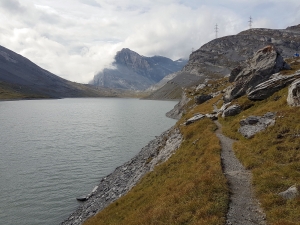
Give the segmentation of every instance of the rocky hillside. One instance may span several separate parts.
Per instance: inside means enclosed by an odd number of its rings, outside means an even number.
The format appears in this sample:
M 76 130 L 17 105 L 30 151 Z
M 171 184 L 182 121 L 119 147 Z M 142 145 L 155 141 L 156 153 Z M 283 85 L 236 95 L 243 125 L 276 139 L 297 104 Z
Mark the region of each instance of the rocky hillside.
M 110 69 L 106 68 L 102 72 L 98 73 L 90 83 L 90 84 L 102 87 L 113 88 L 125 89 L 138 90 L 144 90 L 163 79 L 166 76 L 177 71 L 181 70 L 186 63 L 186 60 L 182 60 L 182 59 L 175 61 L 165 57 L 159 56 L 148 57 L 142 56 L 135 52 L 127 48 L 124 48 L 116 54 L 115 58 L 115 62 L 113 64 L 114 68 Z
M 213 79 L 223 77 L 230 74 L 231 71 L 236 67 L 243 64 L 259 49 L 270 44 L 275 46 L 281 54 L 283 58 L 288 58 L 293 56 L 295 52 L 300 52 L 300 25 L 299 25 L 280 30 L 276 29 L 265 29 L 261 28 L 248 30 L 242 32 L 236 35 L 227 36 L 212 40 L 195 51 L 190 56 L 188 62 L 182 70 L 183 73 L 179 73 L 177 77 L 172 80 L 168 81 L 168 84 L 156 93 L 151 95 L 158 99 L 163 98 L 168 92 L 172 91 L 169 84 L 176 81 L 176 84 L 183 88 L 187 86 L 193 86 L 196 82 L 201 83 L 206 79 Z M 194 75 L 194 79 L 190 79 L 191 76 L 187 77 L 186 74 Z M 192 80 L 188 84 L 187 80 Z M 159 94 L 164 92 L 164 95 Z
M 88 97 L 111 96 L 122 94 L 117 91 L 112 91 L 108 89 L 94 87 L 90 85 L 85 85 L 73 82 L 71 82 L 53 74 L 48 71 L 43 69 L 24 57 L 4 47 L 0 46 L 0 99 L 29 98 L 52 98 L 75 97 Z

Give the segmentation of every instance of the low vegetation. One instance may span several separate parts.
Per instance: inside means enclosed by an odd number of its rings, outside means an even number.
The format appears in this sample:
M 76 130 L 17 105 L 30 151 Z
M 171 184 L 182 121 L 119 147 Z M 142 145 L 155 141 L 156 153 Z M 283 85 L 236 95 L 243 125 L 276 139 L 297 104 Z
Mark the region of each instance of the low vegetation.
M 253 105 L 237 116 L 221 120 L 224 134 L 238 141 L 234 144 L 234 149 L 237 156 L 247 169 L 251 170 L 253 175 L 253 183 L 256 194 L 267 216 L 267 220 L 268 224 L 279 225 L 285 225 L 300 224 L 300 196 L 292 200 L 285 200 L 277 194 L 284 191 L 295 184 L 300 186 L 300 108 L 292 108 L 288 106 L 286 102 L 287 94 L 287 87 L 267 99 L 259 102 L 250 102 L 245 96 L 235 101 L 242 105 Z M 268 128 L 264 131 L 255 135 L 252 139 L 246 139 L 241 135 L 237 131 L 240 126 L 238 121 L 251 115 L 263 115 L 268 112 L 276 112 L 276 122 L 274 126 Z
M 0 82 L 0 100 L 6 100 L 23 99 L 30 99 L 39 98 L 43 98 L 43 96 L 33 94 L 29 94 L 23 91 L 22 90 L 22 89 L 17 90 L 17 88 L 7 84 L 3 82 Z
M 223 103 L 221 94 L 200 105 L 195 104 L 193 98 L 197 95 L 213 93 L 224 89 L 229 83 L 225 78 L 210 82 L 208 86 L 196 92 L 192 89 L 185 91 L 191 100 L 187 105 L 186 113 L 177 124 L 180 128 L 184 138 L 182 145 L 168 161 L 156 167 L 154 171 L 146 175 L 129 193 L 118 200 L 92 218 L 86 221 L 85 225 L 104 224 L 225 224 L 229 200 L 229 194 L 225 178 L 222 172 L 220 157 L 221 148 L 218 140 L 214 133 L 216 127 L 214 123 L 208 119 L 204 119 L 187 126 L 183 126 L 184 121 L 197 113 L 211 113 L 215 104 L 219 109 Z M 233 147 L 237 156 L 244 166 L 252 172 L 254 191 L 266 215 L 266 223 L 272 225 L 293 225 L 300 224 L 300 195 L 292 200 L 285 200 L 277 194 L 294 185 L 300 187 L 300 109 L 289 107 L 286 102 L 288 88 L 286 87 L 264 101 L 251 101 L 245 96 L 235 100 L 232 102 L 239 104 L 244 111 L 235 117 L 219 118 L 223 126 L 223 133 L 229 137 L 236 140 Z M 261 116 L 268 112 L 276 112 L 276 124 L 259 133 L 250 139 L 246 139 L 238 132 L 240 120 L 252 115 Z M 292 70 L 283 72 L 287 75 L 300 69 L 300 62 L 290 59 L 287 61 L 292 65 Z
M 84 225 L 105 224 L 175 224 L 224 224 L 228 203 L 228 191 L 225 178 L 222 172 L 220 157 L 220 152 L 221 148 L 218 140 L 214 133 L 216 125 L 208 119 L 203 120 L 189 126 L 180 126 L 179 124 L 183 122 L 184 117 L 178 124 L 184 137 L 184 140 L 181 146 L 173 156 L 166 162 L 156 167 L 154 171 L 146 175 L 129 193 L 118 200 L 92 218 L 87 221 Z

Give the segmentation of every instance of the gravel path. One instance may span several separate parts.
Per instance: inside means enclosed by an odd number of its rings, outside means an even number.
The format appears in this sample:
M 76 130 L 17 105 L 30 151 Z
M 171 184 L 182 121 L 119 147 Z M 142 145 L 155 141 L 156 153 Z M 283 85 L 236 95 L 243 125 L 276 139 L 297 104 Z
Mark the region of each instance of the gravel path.
M 227 178 L 230 191 L 230 202 L 228 211 L 227 216 L 226 225 L 262 225 L 266 224 L 265 220 L 265 216 L 259 206 L 258 201 L 254 198 L 251 185 L 251 173 L 247 171 L 235 156 L 232 148 L 233 140 L 223 135 L 221 131 L 222 126 L 217 120 L 215 122 L 219 129 L 216 132 L 217 137 L 220 139 L 222 150 L 221 155 L 223 170 L 226 177 Z

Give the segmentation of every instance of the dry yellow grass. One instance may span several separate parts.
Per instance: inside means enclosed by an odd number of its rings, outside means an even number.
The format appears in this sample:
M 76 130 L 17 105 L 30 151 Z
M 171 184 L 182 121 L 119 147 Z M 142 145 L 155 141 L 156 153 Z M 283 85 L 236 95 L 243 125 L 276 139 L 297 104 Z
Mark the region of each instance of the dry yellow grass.
M 204 224 L 224 224 L 228 201 L 228 192 L 226 182 L 222 172 L 220 157 L 220 147 L 219 142 L 214 133 L 216 126 L 210 120 L 206 119 L 189 126 L 182 126 L 181 130 L 184 136 L 184 141 L 181 146 L 173 156 L 166 162 L 156 167 L 154 171 L 148 174 L 127 194 L 112 204 L 94 217 L 88 220 L 85 225 L 106 224 L 144 224 Z
M 253 184 L 257 195 L 267 216 L 267 223 L 273 225 L 296 224 L 300 224 L 300 196 L 293 200 L 284 200 L 278 194 L 294 184 L 300 185 L 300 108 L 292 108 L 288 106 L 286 102 L 287 92 L 287 87 L 267 99 L 259 102 L 252 102 L 252 107 L 242 112 L 240 115 L 222 120 L 223 128 L 223 133 L 239 141 L 234 144 L 234 149 L 237 156 L 246 167 L 252 171 L 253 175 Z M 273 112 L 277 112 L 277 116 L 275 125 L 266 129 L 265 131 L 258 133 L 251 139 L 246 139 L 240 135 L 237 131 L 239 127 L 239 121 L 251 115 L 262 115 L 269 111 Z M 249 104 L 249 100 L 243 97 L 235 101 L 241 104 Z

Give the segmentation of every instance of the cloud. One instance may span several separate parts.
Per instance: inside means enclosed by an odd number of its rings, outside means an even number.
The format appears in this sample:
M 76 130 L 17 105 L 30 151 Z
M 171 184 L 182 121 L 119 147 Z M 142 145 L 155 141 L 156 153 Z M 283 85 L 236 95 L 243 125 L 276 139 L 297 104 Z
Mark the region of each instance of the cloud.
M 191 0 L 187 1 L 179 0 L 69 0 L 62 1 L 56 0 L 51 1 L 45 0 L 0 0 L 0 19 L 6 23 L 0 23 L 0 44 L 28 58 L 40 66 L 62 77 L 73 81 L 86 82 L 90 81 L 94 75 L 112 62 L 117 51 L 124 47 L 129 48 L 145 56 L 162 55 L 175 59 L 188 57 L 193 48 L 197 49 L 202 45 L 215 38 L 214 26 L 218 23 L 219 31 L 219 36 L 232 35 L 248 28 L 249 17 L 253 16 L 253 27 L 283 28 L 299 23 L 300 19 L 298 0 L 288 0 L 284 2 L 277 0 L 269 0 L 264 2 L 256 0 L 249 1 L 243 0 L 225 0 L 221 2 L 216 0 L 207 1 Z M 281 10 L 288 4 L 290 10 Z
M 16 13 L 21 13 L 23 12 L 25 8 L 21 6 L 21 5 L 18 0 L 1 0 L 0 2 L 0 6 L 11 12 L 15 13 L 18 12 Z

